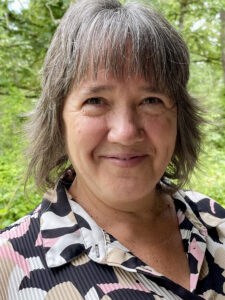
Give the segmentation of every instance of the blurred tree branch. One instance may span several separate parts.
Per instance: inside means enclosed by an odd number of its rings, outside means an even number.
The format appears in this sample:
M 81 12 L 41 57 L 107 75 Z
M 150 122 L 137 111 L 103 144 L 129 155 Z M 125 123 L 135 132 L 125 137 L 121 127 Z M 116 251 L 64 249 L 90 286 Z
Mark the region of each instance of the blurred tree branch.
M 50 14 L 51 20 L 52 20 L 54 24 L 59 24 L 60 20 L 61 19 L 58 19 L 56 20 L 50 6 L 51 4 L 51 2 L 47 2 L 45 5 L 48 9 Z
M 221 57 L 223 69 L 224 83 L 225 86 L 225 11 L 223 8 L 220 12 L 221 26 L 221 47 L 222 57 Z

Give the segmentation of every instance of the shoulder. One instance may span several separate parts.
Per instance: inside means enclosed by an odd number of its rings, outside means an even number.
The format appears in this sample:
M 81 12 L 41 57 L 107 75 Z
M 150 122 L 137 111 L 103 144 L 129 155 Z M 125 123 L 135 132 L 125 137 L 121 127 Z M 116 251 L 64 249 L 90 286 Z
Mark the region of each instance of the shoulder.
M 180 195 L 182 195 L 183 200 L 187 207 L 187 213 L 189 220 L 193 221 L 197 219 L 201 223 L 199 228 L 205 228 L 207 235 L 207 248 L 212 250 L 213 256 L 217 255 L 214 252 L 222 251 L 223 255 L 222 255 L 225 260 L 225 209 L 221 205 L 211 198 L 207 196 L 197 192 L 189 191 L 180 191 Z M 217 251 L 216 249 L 221 249 Z
M 185 200 L 190 206 L 195 213 L 200 216 L 200 217 L 206 225 L 214 227 L 225 223 L 225 211 L 224 207 L 217 202 L 211 198 L 207 196 L 197 192 L 191 191 L 184 191 L 184 198 Z
M 41 204 L 39 204 L 34 210 L 14 223 L 4 229 L 0 230 L 0 253 L 4 253 L 9 257 L 9 253 L 11 253 L 13 249 L 22 255 L 23 252 L 26 252 L 26 248 L 29 246 L 31 251 L 32 247 L 32 243 L 35 244 L 37 238 L 40 230 L 39 214 L 41 209 Z
M 9 265 L 13 263 L 18 263 L 22 261 L 28 257 L 28 252 L 34 252 L 35 246 L 39 233 L 40 229 L 39 222 L 39 212 L 41 208 L 41 204 L 37 208 L 30 213 L 9 226 L 5 228 L 0 231 L 0 269 L 3 270 L 2 266 L 5 266 L 5 271 L 7 263 Z
M 1 230 L 0 231 L 0 246 L 5 240 L 9 240 L 17 238 L 22 237 L 30 230 L 32 229 L 31 223 L 35 221 L 37 222 L 39 218 L 39 213 L 41 209 L 41 204 L 39 204 L 35 209 L 28 214 L 18 220 L 7 227 Z
M 41 204 L 37 208 L 30 213 L 9 226 L 0 231 L 0 299 L 8 299 L 7 289 L 16 293 L 16 289 L 18 292 L 20 288 L 19 286 L 24 278 L 29 277 L 32 270 L 36 268 L 39 269 L 43 269 L 43 261 L 40 254 L 38 250 L 37 244 L 40 238 L 39 231 L 40 231 L 39 220 L 39 213 L 41 208 Z

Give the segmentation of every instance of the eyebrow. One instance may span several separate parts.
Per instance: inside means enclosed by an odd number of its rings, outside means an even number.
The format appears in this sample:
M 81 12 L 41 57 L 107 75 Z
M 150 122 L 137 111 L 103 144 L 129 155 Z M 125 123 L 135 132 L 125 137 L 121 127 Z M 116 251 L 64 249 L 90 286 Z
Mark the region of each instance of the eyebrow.
M 116 88 L 115 86 L 111 85 L 98 85 L 96 86 L 92 86 L 85 88 L 83 93 L 86 94 L 97 94 L 104 91 L 111 91 Z
M 101 92 L 107 91 L 111 91 L 115 89 L 117 87 L 114 85 L 95 85 L 97 86 L 92 86 L 85 88 L 83 94 L 97 94 Z M 148 86 L 142 86 L 138 89 L 143 92 L 156 93 L 160 94 L 160 91 L 155 88 L 156 87 Z
M 140 89 L 141 91 L 146 92 L 153 93 L 162 94 L 162 92 L 161 92 L 153 86 L 141 86 Z

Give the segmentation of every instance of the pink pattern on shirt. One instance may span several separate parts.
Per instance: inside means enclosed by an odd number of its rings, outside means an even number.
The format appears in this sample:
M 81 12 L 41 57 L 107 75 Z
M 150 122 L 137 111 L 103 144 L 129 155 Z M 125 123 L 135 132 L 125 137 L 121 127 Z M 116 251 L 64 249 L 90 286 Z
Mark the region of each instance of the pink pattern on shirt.
M 195 258 L 198 262 L 198 267 L 199 269 L 201 264 L 202 264 L 204 257 L 204 253 L 199 246 L 195 238 L 194 238 L 190 244 L 189 247 L 189 253 L 191 253 Z M 192 273 L 190 277 L 190 288 L 192 292 L 196 287 L 198 281 L 199 273 L 196 274 Z
M 195 258 L 198 262 L 200 265 L 203 261 L 204 257 L 204 253 L 199 246 L 196 240 L 196 238 L 194 238 L 190 244 L 189 247 L 189 253 L 191 253 Z
M 24 235 L 28 232 L 30 224 L 30 217 L 28 217 L 25 221 L 9 230 L 5 231 L 4 232 L 0 234 L 0 238 L 10 239 L 22 237 Z
M 196 274 L 193 274 L 193 272 L 190 276 L 190 290 L 192 291 L 196 288 L 198 281 L 198 276 L 200 275 Z
M 210 206 L 211 210 L 213 213 L 213 214 L 217 213 L 215 211 L 215 206 L 214 208 L 215 201 L 211 199 L 210 200 Z
M 40 211 L 41 207 L 41 204 L 39 204 L 36 208 L 33 213 L 35 214 Z
M 57 237 L 55 238 L 43 238 L 43 243 L 44 247 L 53 247 L 56 243 L 61 237 Z
M 98 284 L 98 285 L 105 294 L 110 293 L 112 291 L 114 291 L 120 289 L 129 289 L 143 291 L 147 293 L 151 293 L 150 292 L 142 283 L 136 283 L 132 285 L 127 285 L 127 286 L 119 284 L 120 283 L 109 283 L 105 284 Z
M 42 243 L 44 247 L 53 247 L 61 237 L 61 236 L 54 238 L 42 238 L 42 235 L 41 237 L 40 232 L 37 238 L 36 243 L 38 245 L 42 245 Z M 78 234 L 80 233 L 80 229 L 78 229 L 72 234 Z
M 177 216 L 179 225 L 184 221 L 185 217 L 184 213 L 179 209 L 177 212 Z
M 35 243 L 35 247 L 43 245 L 42 244 L 42 236 L 40 231 L 39 233 Z
M 206 228 L 203 228 L 198 231 L 204 236 L 208 236 L 208 232 Z
M 0 254 L 0 258 L 3 259 L 8 259 L 12 261 L 17 265 L 23 270 L 27 277 L 30 277 L 30 265 L 28 261 L 21 255 L 17 252 L 11 247 L 6 246 L 2 246 L 1 249 Z

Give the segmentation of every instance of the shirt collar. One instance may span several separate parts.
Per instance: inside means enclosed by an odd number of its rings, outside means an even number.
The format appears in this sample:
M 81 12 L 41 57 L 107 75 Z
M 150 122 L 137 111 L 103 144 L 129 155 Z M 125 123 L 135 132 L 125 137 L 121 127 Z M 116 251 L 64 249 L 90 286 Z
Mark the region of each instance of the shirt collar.
M 98 226 L 96 223 L 80 205 L 72 199 L 72 197 L 68 192 L 63 181 L 59 181 L 57 188 L 45 194 L 42 202 L 42 206 L 40 214 L 40 233 L 39 240 L 41 239 L 44 250 L 47 265 L 51 268 L 63 265 L 85 252 L 89 257 L 91 259 L 98 263 L 105 263 L 110 265 L 121 264 L 130 259 L 133 255 L 124 247 Z M 129 269 L 125 265 L 124 269 Z
M 143 267 L 143 263 L 133 256 L 130 252 L 111 236 L 102 230 L 81 206 L 73 200 L 71 195 L 67 192 L 66 184 L 61 180 L 58 184 L 57 188 L 45 194 L 43 199 L 40 218 L 40 236 L 45 253 L 45 256 L 48 267 L 58 267 L 67 263 L 75 258 L 85 252 L 92 260 L 98 263 L 104 263 L 110 265 L 116 265 L 133 272 Z M 173 195 L 173 197 L 177 213 L 182 239 L 188 241 L 186 252 L 190 263 L 193 256 L 197 264 L 198 274 L 202 265 L 206 247 L 205 239 L 207 234 L 206 229 L 193 212 L 191 208 L 185 199 L 187 196 L 182 190 Z M 193 224 L 191 229 L 181 227 L 185 220 Z M 197 283 L 197 275 L 193 278 L 192 291 Z M 196 254 L 194 249 L 199 249 Z M 194 240 L 193 236 L 197 237 Z
M 56 267 L 62 265 L 66 263 L 78 255 L 85 251 L 85 247 L 84 243 L 78 223 L 71 209 L 71 208 L 67 193 L 65 189 L 62 181 L 59 181 L 58 185 L 56 189 L 46 193 L 43 198 L 41 211 L 40 214 L 40 230 L 43 249 L 44 247 L 45 256 L 48 267 Z

